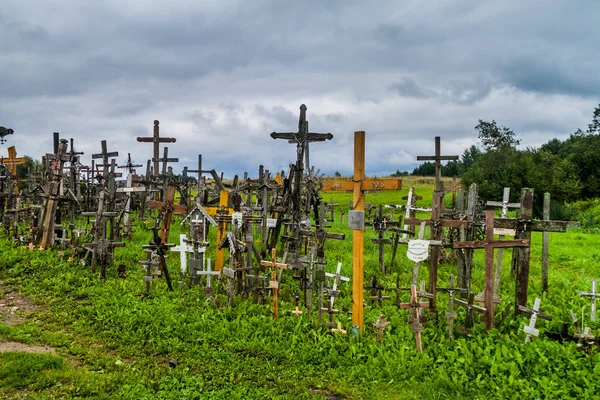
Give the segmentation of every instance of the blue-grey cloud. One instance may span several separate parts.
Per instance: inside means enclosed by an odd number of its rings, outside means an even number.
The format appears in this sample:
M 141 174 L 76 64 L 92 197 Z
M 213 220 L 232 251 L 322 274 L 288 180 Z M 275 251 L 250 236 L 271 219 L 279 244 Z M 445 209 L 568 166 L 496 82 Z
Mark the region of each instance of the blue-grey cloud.
M 589 122 L 600 93 L 597 47 L 600 35 L 592 28 L 600 16 L 600 9 L 591 1 L 574 3 L 560 0 L 549 7 L 545 1 L 474 2 L 465 0 L 406 3 L 383 0 L 374 5 L 359 1 L 295 2 L 226 0 L 169 4 L 125 0 L 85 3 L 69 0 L 4 0 L 0 8 L 0 124 L 12 127 L 16 133 L 9 139 L 19 152 L 37 157 L 51 150 L 53 130 L 76 139 L 76 146 L 88 155 L 97 151 L 102 138 L 125 153 L 131 151 L 140 163 L 152 155 L 150 145 L 137 143 L 134 137 L 150 135 L 154 118 L 161 120 L 161 133 L 178 137 L 168 150 L 182 160 L 176 171 L 202 153 L 210 165 L 229 174 L 255 171 L 260 163 L 273 170 L 284 169 L 295 156 L 295 147 L 268 137 L 271 131 L 294 131 L 297 127 L 299 106 L 306 103 L 311 131 L 334 133 L 334 140 L 311 146 L 311 160 L 325 172 L 352 172 L 352 131 L 367 130 L 367 171 L 406 170 L 417 166 L 416 155 L 430 153 L 434 136 L 442 136 L 444 149 L 456 155 L 478 140 L 473 129 L 480 117 L 514 128 L 524 145 L 540 145 L 547 137 L 564 136 Z

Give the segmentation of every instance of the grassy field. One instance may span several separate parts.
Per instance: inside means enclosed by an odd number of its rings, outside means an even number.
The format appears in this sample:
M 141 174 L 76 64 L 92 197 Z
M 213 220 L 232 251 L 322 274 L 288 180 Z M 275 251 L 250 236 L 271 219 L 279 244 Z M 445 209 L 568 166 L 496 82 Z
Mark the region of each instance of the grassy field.
M 541 294 L 541 234 L 532 234 L 530 306 L 535 297 L 542 297 L 542 311 L 553 316 L 553 322 L 537 321 L 542 335 L 525 345 L 522 327 L 529 320 L 523 315 L 486 334 L 478 323 L 472 334 L 448 339 L 445 320 L 425 324 L 422 354 L 417 354 L 407 320 L 407 312 L 396 307 L 393 299 L 381 307 L 366 300 L 364 336 L 332 334 L 326 327 L 317 326 L 316 319 L 290 314 L 294 307 L 289 295 L 282 295 L 279 320 L 273 320 L 271 304 L 258 305 L 243 297 L 237 297 L 233 308 L 227 307 L 224 290 L 218 290 L 214 300 L 209 302 L 200 287 L 179 287 L 168 293 L 164 280 L 154 280 L 150 297 L 145 298 L 142 268 L 136 261 L 143 258 L 141 247 L 152 236 L 141 221 L 130 244 L 116 251 L 116 264 L 125 263 L 128 277 L 120 280 L 112 269 L 103 283 L 89 269 L 53 251 L 30 251 L 0 239 L 0 299 L 1 306 L 0 342 L 48 347 L 52 352 L 0 351 L 0 396 L 8 398 L 68 398 L 171 399 L 370 398 L 384 399 L 599 398 L 600 355 L 578 351 L 575 343 L 561 344 L 543 337 L 546 330 L 557 331 L 563 323 L 570 323 L 569 309 L 585 315 L 590 328 L 600 327 L 589 322 L 589 301 L 578 296 L 578 291 L 590 290 L 592 277 L 600 278 L 600 237 L 573 229 L 563 234 L 551 234 L 549 293 Z M 346 233 L 347 240 L 326 242 L 327 271 L 333 272 L 338 261 L 343 262 L 342 275 L 351 276 L 351 231 L 339 220 L 339 210 L 329 232 Z M 366 201 L 376 204 L 400 204 L 410 185 L 424 198 L 419 205 L 431 205 L 432 181 L 424 178 L 404 181 L 405 190 L 367 194 Z M 403 285 L 409 284 L 413 264 L 405 256 L 406 247 L 399 247 L 398 264 L 389 276 L 379 278 L 389 286 L 395 285 L 397 276 Z M 500 311 L 514 299 L 514 280 L 510 275 L 511 250 L 505 251 Z M 378 272 L 377 249 L 370 240 L 376 234 L 367 227 L 365 246 L 366 281 Z M 335 304 L 343 312 L 336 318 L 351 331 L 351 302 L 349 285 L 342 285 L 342 297 Z M 477 292 L 483 288 L 483 251 L 476 251 L 473 288 Z M 378 345 L 375 331 L 369 327 L 382 312 L 391 323 Z M 331 198 L 345 209 L 351 193 L 323 193 L 324 202 Z M 179 257 L 176 253 L 167 260 L 172 276 L 178 277 Z M 440 286 L 456 268 L 452 265 L 440 265 Z M 448 301 L 443 293 L 437 297 L 442 316 Z M 286 278 L 281 286 L 289 292 L 298 284 Z M 15 297 L 23 303 L 19 310 L 8 312 Z M 175 239 L 182 228 L 175 225 L 170 237 Z M 209 257 L 214 253 L 214 229 L 212 235 Z M 463 322 L 464 312 L 459 309 L 458 326 Z M 427 267 L 421 268 L 421 278 L 427 279 Z

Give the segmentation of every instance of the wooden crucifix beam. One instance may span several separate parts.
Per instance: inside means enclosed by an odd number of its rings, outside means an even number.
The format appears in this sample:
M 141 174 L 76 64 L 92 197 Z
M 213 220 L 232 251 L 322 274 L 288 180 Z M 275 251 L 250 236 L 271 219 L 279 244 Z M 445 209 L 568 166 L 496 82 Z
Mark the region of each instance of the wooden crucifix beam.
M 159 134 L 159 121 L 155 119 L 154 124 L 153 137 L 137 137 L 137 142 L 148 142 L 153 143 L 153 166 L 154 176 L 159 176 L 159 160 L 158 162 L 160 156 L 159 152 L 160 148 L 160 143 L 172 143 L 176 142 L 176 138 L 161 138 Z

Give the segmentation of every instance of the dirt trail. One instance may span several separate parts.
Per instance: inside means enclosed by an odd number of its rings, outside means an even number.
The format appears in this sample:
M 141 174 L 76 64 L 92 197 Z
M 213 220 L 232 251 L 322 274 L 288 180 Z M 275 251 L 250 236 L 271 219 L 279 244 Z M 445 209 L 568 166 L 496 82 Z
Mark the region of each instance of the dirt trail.
M 0 281 L 0 323 L 11 326 L 17 325 L 23 323 L 29 315 L 36 313 L 39 309 L 39 306 L 35 305 L 29 298 L 22 296 L 14 290 L 5 286 Z M 32 353 L 44 353 L 57 354 L 54 348 L 47 346 L 29 345 L 17 342 L 9 342 L 0 340 L 0 352 L 14 352 L 18 351 Z

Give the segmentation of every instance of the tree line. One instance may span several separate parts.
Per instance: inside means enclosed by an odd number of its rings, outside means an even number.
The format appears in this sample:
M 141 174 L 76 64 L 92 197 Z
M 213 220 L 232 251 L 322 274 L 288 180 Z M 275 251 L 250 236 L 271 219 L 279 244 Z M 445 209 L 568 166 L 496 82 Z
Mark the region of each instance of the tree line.
M 561 203 L 585 199 L 600 198 L 600 105 L 594 109 L 592 121 L 585 131 L 579 129 L 564 140 L 553 138 L 538 148 L 528 147 L 524 149 L 516 148 L 520 143 L 512 129 L 498 124 L 493 120 L 489 122 L 481 120 L 475 128 L 478 134 L 479 143 L 466 149 L 458 161 L 452 161 L 442 166 L 442 176 L 460 177 L 466 189 L 473 183 L 478 184 L 480 196 L 489 199 L 502 197 L 504 187 L 511 187 L 511 201 L 519 201 L 521 187 L 532 187 L 537 197 L 541 197 L 545 191 L 551 193 L 554 202 Z M 410 175 L 433 176 L 435 170 L 434 163 L 426 162 L 413 170 Z M 393 175 L 403 175 L 408 174 L 398 171 Z

